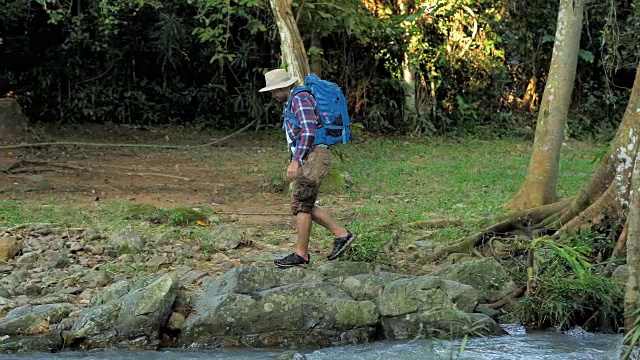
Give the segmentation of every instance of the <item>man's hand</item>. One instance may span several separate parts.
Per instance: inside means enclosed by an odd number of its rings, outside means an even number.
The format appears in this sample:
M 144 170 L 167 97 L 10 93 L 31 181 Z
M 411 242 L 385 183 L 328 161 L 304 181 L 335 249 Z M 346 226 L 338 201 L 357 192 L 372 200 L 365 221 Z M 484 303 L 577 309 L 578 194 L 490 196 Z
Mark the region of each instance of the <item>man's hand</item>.
M 294 181 L 297 177 L 299 165 L 297 161 L 293 160 L 295 161 L 291 161 L 287 169 L 287 176 L 290 181 Z

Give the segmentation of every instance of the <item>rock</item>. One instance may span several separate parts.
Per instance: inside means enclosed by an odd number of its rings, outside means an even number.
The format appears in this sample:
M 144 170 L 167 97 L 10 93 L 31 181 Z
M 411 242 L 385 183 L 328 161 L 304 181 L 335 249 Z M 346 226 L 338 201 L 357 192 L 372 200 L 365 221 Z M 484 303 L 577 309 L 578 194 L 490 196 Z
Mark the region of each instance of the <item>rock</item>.
M 118 255 L 129 254 L 137 253 L 143 250 L 145 245 L 145 241 L 140 234 L 136 232 L 129 227 L 112 236 L 110 240 L 111 245 L 116 249 Z
M 63 349 L 63 340 L 60 331 L 53 331 L 37 336 L 25 336 L 8 338 L 3 341 L 0 341 L 0 353 L 31 353 L 35 352 L 48 353 L 54 353 Z
M 185 316 L 178 312 L 172 312 L 169 318 L 165 327 L 170 330 L 175 331 L 179 330 L 184 323 L 186 318 L 185 317 Z
M 34 305 L 52 304 L 61 303 L 66 303 L 70 302 L 70 296 L 67 294 L 57 293 L 55 294 L 50 294 L 39 298 L 33 299 L 29 301 L 29 304 Z
M 0 313 L 2 313 L 6 311 L 15 307 L 15 306 L 14 302 L 6 298 L 0 296 Z
M 160 256 L 156 256 L 152 257 L 148 262 L 147 260 L 147 265 L 153 268 L 157 268 L 161 266 L 170 262 L 166 255 L 158 255 Z
M 42 236 L 46 236 L 52 234 L 52 230 L 48 227 L 44 225 L 33 224 L 31 228 L 31 233 L 34 234 Z
M 619 284 L 623 286 L 625 286 L 628 278 L 628 266 L 625 264 L 617 267 L 614 271 L 611 277 L 611 278 L 614 282 Z
M 379 274 L 363 274 L 347 277 L 342 280 L 340 284 L 341 288 L 349 294 L 352 299 L 359 300 L 373 300 L 380 296 L 385 286 L 391 282 L 407 276 L 390 273 L 381 273 Z
M 471 286 L 430 276 L 423 276 L 415 278 L 409 278 L 397 280 L 390 283 L 385 287 L 382 293 L 377 299 L 378 307 L 382 316 L 398 316 L 419 311 L 425 311 L 431 309 L 453 307 L 468 313 L 473 312 L 477 304 L 477 293 Z
M 317 273 L 324 278 L 331 278 L 344 277 L 362 274 L 373 273 L 375 269 L 375 265 L 371 263 L 363 262 L 352 262 L 341 261 L 337 262 L 332 262 L 326 263 L 322 265 L 317 268 Z
M 243 243 L 245 234 L 243 230 L 230 225 L 222 225 L 213 229 L 203 240 L 204 243 L 209 249 L 217 251 L 225 251 L 234 249 L 238 247 Z
M 73 242 L 70 247 L 69 249 L 71 253 L 77 253 L 83 250 L 83 246 L 78 242 Z
M 68 294 L 73 295 L 77 295 L 81 294 L 84 290 L 83 288 L 79 287 L 68 287 L 70 288 L 65 288 L 64 291 Z
M 48 265 L 53 268 L 57 268 L 60 269 L 65 267 L 69 265 L 70 261 L 68 257 L 68 252 L 65 250 L 60 250 L 50 259 Z
M 478 301 L 481 303 L 491 303 L 499 300 L 515 290 L 517 286 L 497 260 L 493 258 L 485 258 L 466 261 L 446 266 L 432 274 L 442 278 L 458 282 L 472 286 L 478 293 Z
M 99 245 L 94 245 L 90 247 L 90 252 L 94 255 L 101 255 L 103 254 L 105 250 L 103 246 Z
M 110 346 L 120 346 L 130 348 L 155 348 L 160 337 L 160 329 L 165 325 L 175 299 L 178 286 L 177 278 L 173 275 L 165 275 L 145 286 L 132 290 L 123 296 L 105 303 L 85 310 L 75 321 L 72 328 L 63 334 L 66 343 L 84 349 L 104 348 Z
M 6 274 L 12 272 L 14 268 L 14 266 L 10 264 L 3 264 L 1 265 L 0 266 L 0 273 L 2 274 Z
M 324 276 L 322 272 L 295 268 L 283 270 L 271 267 L 242 266 L 233 269 L 217 278 L 205 280 L 203 285 L 193 296 L 191 302 L 195 312 L 188 317 L 182 327 L 179 342 L 183 345 L 199 344 L 203 346 L 232 345 L 255 346 L 326 346 L 344 343 L 369 341 L 374 337 L 379 314 L 373 301 L 358 301 L 353 299 L 332 280 Z M 362 270 L 361 264 L 352 264 L 357 273 Z M 324 273 L 332 273 L 327 266 Z
M 455 338 L 467 335 L 473 336 L 497 334 L 503 334 L 502 329 L 488 316 L 481 314 L 470 314 L 476 307 L 478 295 L 475 289 L 468 285 L 431 276 L 410 277 L 392 281 L 385 286 L 381 294 L 376 300 L 381 317 L 381 321 L 385 337 L 392 339 L 404 339 L 422 336 L 444 338 Z M 478 320 L 482 326 L 477 325 Z
M 59 322 L 67 316 L 68 316 L 72 308 L 71 304 L 65 303 L 60 304 L 30 305 L 20 306 L 7 314 L 4 321 L 0 323 L 0 336 L 5 335 L 13 336 L 14 335 L 32 335 L 41 334 L 49 330 L 50 324 L 54 324 Z
M 32 296 L 36 296 L 41 294 L 43 290 L 43 286 L 39 284 L 31 282 L 30 282 L 25 285 L 25 295 Z
M 0 240 L 0 261 L 7 261 L 12 258 L 21 251 L 22 247 L 21 242 L 14 238 L 10 237 L 2 237 Z
M 422 336 L 433 338 L 444 338 L 448 339 L 459 338 L 464 336 L 499 335 L 507 334 L 504 330 L 490 318 L 483 314 L 471 314 L 465 313 L 452 307 L 444 307 L 423 311 L 419 311 L 401 316 L 389 317 L 382 317 L 382 323 L 385 337 L 392 339 L 407 339 Z
M 102 271 L 90 270 L 87 274 L 82 277 L 80 281 L 85 285 L 90 288 L 101 288 L 107 285 L 111 284 L 112 280 L 111 276 L 107 273 Z
M 95 306 L 119 299 L 130 292 L 136 290 L 143 288 L 157 280 L 159 276 L 151 274 L 152 275 L 143 275 L 131 280 L 124 280 L 113 284 L 105 288 L 91 299 L 91 304 Z
M 12 294 L 7 288 L 0 286 L 0 297 L 6 298 L 11 297 L 11 293 Z
M 210 259 L 209 261 L 213 264 L 219 264 L 228 262 L 230 260 L 229 256 L 228 256 L 223 253 L 218 252 L 213 254 L 212 254 Z
M 27 252 L 18 258 L 16 262 L 17 264 L 30 269 L 35 268 L 38 260 L 40 256 L 37 252 Z
M 286 353 L 278 355 L 275 359 L 276 360 L 306 360 L 307 358 L 304 354 L 296 352 L 286 352 Z

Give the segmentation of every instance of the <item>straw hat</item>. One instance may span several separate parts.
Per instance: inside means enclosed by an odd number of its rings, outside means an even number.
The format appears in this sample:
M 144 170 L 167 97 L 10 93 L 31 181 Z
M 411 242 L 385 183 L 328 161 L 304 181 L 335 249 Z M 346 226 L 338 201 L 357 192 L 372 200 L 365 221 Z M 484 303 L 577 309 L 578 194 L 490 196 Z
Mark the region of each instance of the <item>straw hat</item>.
M 294 84 L 299 80 L 295 77 L 290 77 L 288 73 L 285 69 L 277 69 L 269 71 L 265 74 L 266 86 L 258 91 L 263 92 L 270 91 L 275 89 L 284 88 Z

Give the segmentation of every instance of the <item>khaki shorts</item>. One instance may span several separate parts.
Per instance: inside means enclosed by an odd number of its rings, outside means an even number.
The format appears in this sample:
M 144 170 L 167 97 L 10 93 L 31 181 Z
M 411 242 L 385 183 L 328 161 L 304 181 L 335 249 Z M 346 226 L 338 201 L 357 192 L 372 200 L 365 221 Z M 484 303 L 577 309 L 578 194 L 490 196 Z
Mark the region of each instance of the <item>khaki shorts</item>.
M 330 150 L 325 147 L 317 147 L 312 149 L 303 165 L 299 167 L 297 178 L 294 184 L 291 199 L 291 209 L 293 216 L 300 212 L 306 213 L 310 213 L 316 201 L 322 181 L 327 174 L 331 163 L 330 156 Z

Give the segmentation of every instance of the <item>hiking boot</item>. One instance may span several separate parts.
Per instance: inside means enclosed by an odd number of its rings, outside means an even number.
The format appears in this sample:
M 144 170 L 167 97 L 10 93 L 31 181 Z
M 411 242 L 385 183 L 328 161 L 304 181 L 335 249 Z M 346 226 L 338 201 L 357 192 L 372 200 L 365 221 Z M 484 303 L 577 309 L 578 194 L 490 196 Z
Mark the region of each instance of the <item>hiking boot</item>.
M 334 241 L 334 246 L 332 251 L 327 257 L 328 260 L 334 260 L 342 254 L 356 238 L 356 235 L 348 231 L 347 236 L 340 238 L 336 238 Z
M 286 268 L 296 266 L 300 266 L 304 267 L 309 264 L 310 259 L 310 253 L 308 256 L 309 260 L 306 260 L 295 252 L 290 254 L 283 258 L 274 260 L 275 265 L 281 268 Z

